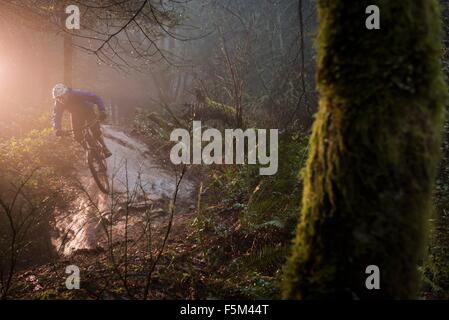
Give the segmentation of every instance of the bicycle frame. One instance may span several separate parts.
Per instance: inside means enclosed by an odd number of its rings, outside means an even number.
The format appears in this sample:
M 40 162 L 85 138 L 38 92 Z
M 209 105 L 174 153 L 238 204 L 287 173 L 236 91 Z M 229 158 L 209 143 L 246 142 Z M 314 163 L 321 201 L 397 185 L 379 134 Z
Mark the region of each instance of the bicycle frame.
M 77 130 L 82 130 L 83 141 L 82 139 L 81 144 L 87 153 L 88 165 L 94 179 L 100 190 L 104 193 L 109 194 L 109 183 L 107 173 L 107 165 L 105 157 L 103 152 L 102 143 L 96 138 L 94 136 L 91 130 L 92 126 L 96 124 L 98 121 L 98 120 Z M 76 130 L 72 130 L 64 132 L 68 134 L 71 132 L 78 131 Z

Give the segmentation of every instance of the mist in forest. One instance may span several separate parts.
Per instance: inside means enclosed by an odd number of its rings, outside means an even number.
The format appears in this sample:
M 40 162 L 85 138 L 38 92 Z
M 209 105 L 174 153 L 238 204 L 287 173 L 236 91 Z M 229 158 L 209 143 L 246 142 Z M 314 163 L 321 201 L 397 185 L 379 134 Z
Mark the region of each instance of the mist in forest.
M 99 300 L 174 300 L 173 314 L 217 316 L 218 310 L 183 303 L 193 300 L 277 301 L 282 308 L 282 300 L 449 300 L 449 187 L 449 124 L 447 116 L 449 57 L 449 6 L 447 1 L 430 0 L 376 1 L 258 0 L 0 0 L 0 299 Z M 236 305 L 235 309 L 219 305 L 225 314 L 267 315 L 271 305 Z M 274 168 L 265 176 L 264 169 L 272 163 Z

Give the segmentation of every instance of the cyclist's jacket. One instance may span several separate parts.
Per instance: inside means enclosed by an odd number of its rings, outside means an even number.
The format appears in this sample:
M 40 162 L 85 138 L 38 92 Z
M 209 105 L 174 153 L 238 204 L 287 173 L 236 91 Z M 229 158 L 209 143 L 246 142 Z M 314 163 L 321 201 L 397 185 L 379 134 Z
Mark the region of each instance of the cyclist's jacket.
M 62 103 L 57 100 L 55 102 L 53 116 L 53 126 L 55 130 L 61 130 L 61 125 L 63 113 L 67 111 L 71 113 L 75 113 L 82 112 L 88 108 L 89 109 L 94 110 L 95 105 L 97 105 L 100 112 L 106 112 L 105 104 L 102 98 L 95 94 L 87 91 L 76 89 L 68 89 L 70 90 L 66 93 L 67 97 L 65 103 Z

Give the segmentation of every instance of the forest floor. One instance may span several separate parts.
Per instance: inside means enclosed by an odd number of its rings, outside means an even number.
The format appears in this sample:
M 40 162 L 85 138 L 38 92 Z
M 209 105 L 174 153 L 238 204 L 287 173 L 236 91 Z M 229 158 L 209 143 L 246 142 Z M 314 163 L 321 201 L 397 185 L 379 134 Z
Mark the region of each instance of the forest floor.
M 248 275 L 247 279 L 242 280 L 249 285 L 235 290 L 236 277 L 241 277 L 238 265 L 232 266 L 235 258 L 253 250 L 259 237 L 258 233 L 252 234 L 243 231 L 239 222 L 239 210 L 228 207 L 226 203 L 218 203 L 210 208 L 214 213 L 213 225 L 200 216 L 196 207 L 197 187 L 202 176 L 198 174 L 187 174 L 180 185 L 175 209 L 170 205 L 180 174 L 170 171 L 169 165 L 150 151 L 149 147 L 138 138 L 112 127 L 106 127 L 105 134 L 107 143 L 115 156 L 109 160 L 111 179 L 115 181 L 116 196 L 106 196 L 100 192 L 86 170 L 80 170 L 79 181 L 81 188 L 76 189 L 73 202 L 56 210 L 52 240 L 54 252 L 52 261 L 21 270 L 16 275 L 11 296 L 20 299 L 195 299 L 218 298 L 242 298 L 250 296 L 254 280 L 264 287 L 264 275 Z M 67 290 L 66 283 L 68 266 L 77 266 L 80 271 L 80 290 Z M 265 278 L 268 284 L 273 280 L 270 276 Z

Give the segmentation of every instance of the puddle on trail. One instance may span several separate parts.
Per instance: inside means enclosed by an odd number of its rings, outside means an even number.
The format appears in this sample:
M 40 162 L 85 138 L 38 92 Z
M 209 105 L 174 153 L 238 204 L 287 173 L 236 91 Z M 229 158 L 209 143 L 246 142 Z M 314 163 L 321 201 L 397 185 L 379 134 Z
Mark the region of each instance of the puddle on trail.
M 113 155 L 108 161 L 108 171 L 115 195 L 112 202 L 111 197 L 100 192 L 87 169 L 81 173 L 80 180 L 85 192 L 80 192 L 80 197 L 70 205 L 68 210 L 64 212 L 55 212 L 55 222 L 57 234 L 52 240 L 57 251 L 65 255 L 69 255 L 74 251 L 82 249 L 93 249 L 97 247 L 99 239 L 105 234 L 101 219 L 110 212 L 113 205 L 115 211 L 120 205 L 120 199 L 127 190 L 134 196 L 134 201 L 138 207 L 146 199 L 150 202 L 156 202 L 172 198 L 176 187 L 176 175 L 158 165 L 157 161 L 151 157 L 148 146 L 119 130 L 110 126 L 104 126 L 103 130 L 106 142 Z M 178 197 L 179 201 L 188 201 L 193 198 L 194 184 L 185 177 L 180 186 Z M 120 224 L 116 224 L 118 229 Z

